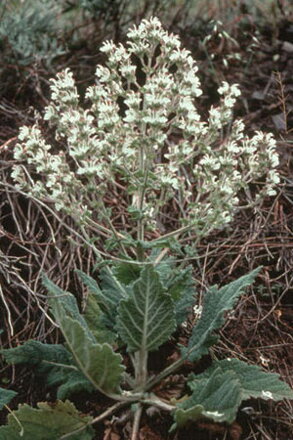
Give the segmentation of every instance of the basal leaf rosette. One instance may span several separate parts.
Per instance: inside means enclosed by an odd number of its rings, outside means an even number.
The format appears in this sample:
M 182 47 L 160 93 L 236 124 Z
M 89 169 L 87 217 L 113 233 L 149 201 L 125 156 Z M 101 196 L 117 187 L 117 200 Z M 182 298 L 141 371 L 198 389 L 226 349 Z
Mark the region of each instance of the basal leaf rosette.
M 239 203 L 238 195 L 240 190 L 248 193 L 249 184 L 258 180 L 259 190 L 255 201 L 274 193 L 274 186 L 278 183 L 276 143 L 272 135 L 259 132 L 249 138 L 244 132 L 245 127 L 241 120 L 232 121 L 233 108 L 240 91 L 237 85 L 224 82 L 218 90 L 220 98 L 219 106 L 210 108 L 207 120 L 203 119 L 198 109 L 198 100 L 202 92 L 198 75 L 198 67 L 188 50 L 182 48 L 178 36 L 166 32 L 157 18 L 152 18 L 133 28 L 127 34 L 128 40 L 125 46 L 108 41 L 102 45 L 101 50 L 106 58 L 105 65 L 98 65 L 96 72 L 96 84 L 86 90 L 87 109 L 83 108 L 72 72 L 68 68 L 51 80 L 51 103 L 46 107 L 43 119 L 51 126 L 55 138 L 45 142 L 40 123 L 21 129 L 18 144 L 15 149 L 14 158 L 19 162 L 14 167 L 12 175 L 19 188 L 39 199 L 52 202 L 57 210 L 62 210 L 83 224 L 93 220 L 100 220 L 105 214 L 103 207 L 104 194 L 115 189 L 127 201 L 128 207 L 121 213 L 134 222 L 138 219 L 150 228 L 163 223 L 171 201 L 180 215 L 179 221 L 203 234 L 230 221 Z

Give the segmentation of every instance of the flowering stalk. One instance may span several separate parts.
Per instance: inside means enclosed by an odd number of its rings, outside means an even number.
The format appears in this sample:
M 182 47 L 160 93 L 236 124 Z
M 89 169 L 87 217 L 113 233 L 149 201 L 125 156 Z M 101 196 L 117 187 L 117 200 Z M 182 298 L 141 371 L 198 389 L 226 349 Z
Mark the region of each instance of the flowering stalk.
M 100 48 L 107 58 L 105 66 L 99 65 L 96 71 L 96 84 L 87 89 L 86 95 L 89 105 L 87 111 L 82 108 L 73 76 L 69 69 L 58 74 L 56 79 L 51 80 L 51 102 L 45 110 L 44 118 L 55 131 L 55 138 L 50 144 L 45 140 L 38 122 L 32 127 L 22 127 L 14 154 L 16 161 L 12 174 L 18 188 L 39 199 L 47 201 L 74 218 L 79 225 L 89 230 L 93 225 L 103 233 L 115 236 L 118 243 L 127 233 L 140 242 L 145 241 L 145 230 L 158 230 L 158 225 L 163 225 L 172 201 L 179 216 L 177 230 L 165 233 L 162 238 L 173 235 L 178 238 L 192 229 L 199 237 L 230 222 L 239 204 L 239 190 L 247 194 L 249 204 L 258 203 L 267 195 L 273 195 L 280 179 L 276 169 L 278 162 L 275 140 L 270 133 L 257 132 L 252 138 L 244 134 L 244 123 L 240 120 L 232 122 L 233 108 L 240 91 L 238 87 L 224 82 L 218 90 L 220 97 L 219 106 L 210 108 L 208 120 L 203 120 L 197 109 L 197 102 L 202 92 L 197 74 L 198 68 L 189 51 L 182 48 L 178 37 L 165 31 L 157 18 L 151 18 L 130 29 L 126 46 L 108 41 Z M 128 208 L 122 212 L 130 225 L 129 230 L 119 230 L 111 218 L 111 212 L 105 205 L 105 195 L 117 187 L 123 199 L 129 202 Z M 252 182 L 258 182 L 259 190 L 253 201 L 248 190 Z M 143 252 L 138 245 L 138 258 L 143 260 Z M 127 252 L 120 242 L 121 251 Z

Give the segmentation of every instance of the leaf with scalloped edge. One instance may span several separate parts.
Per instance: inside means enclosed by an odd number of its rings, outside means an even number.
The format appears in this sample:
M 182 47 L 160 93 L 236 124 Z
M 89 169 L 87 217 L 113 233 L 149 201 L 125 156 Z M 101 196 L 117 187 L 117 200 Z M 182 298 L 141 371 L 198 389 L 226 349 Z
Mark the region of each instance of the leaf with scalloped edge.
M 42 284 L 47 288 L 50 295 L 49 298 L 49 303 L 53 311 L 54 317 L 57 312 L 58 308 L 57 307 L 54 314 L 55 305 L 58 304 L 59 308 L 61 307 L 65 311 L 67 316 L 72 318 L 80 323 L 86 332 L 89 338 L 94 342 L 96 342 L 95 338 L 90 330 L 84 317 L 80 313 L 78 305 L 76 299 L 72 293 L 65 291 L 60 288 L 47 277 L 43 276 Z
M 54 317 L 59 325 L 67 344 L 79 369 L 95 388 L 106 394 L 112 393 L 117 391 L 125 368 L 122 364 L 122 356 L 114 352 L 113 348 L 107 343 L 100 344 L 92 342 L 87 333 L 80 322 L 68 317 L 60 304 L 55 303 L 54 308 Z
M 82 373 L 78 369 L 73 360 L 71 353 L 61 344 L 45 344 L 38 341 L 30 340 L 15 348 L 1 350 L 1 353 L 8 364 L 25 364 L 32 365 L 36 374 L 45 378 L 48 386 L 57 386 L 57 399 L 64 399 L 73 393 L 81 391 L 86 391 L 90 392 L 94 389 L 92 385 Z
M 29 340 L 24 343 L 14 348 L 2 349 L 0 352 L 3 356 L 6 362 L 10 364 L 19 364 L 26 363 L 32 365 L 38 365 L 43 362 L 49 365 L 58 364 L 66 364 L 70 365 L 71 356 L 64 346 L 60 344 L 46 344 L 39 341 Z
M 96 280 L 89 275 L 79 270 L 77 272 L 81 280 L 94 295 L 101 310 L 105 315 L 105 322 L 111 330 L 114 328 L 115 320 L 117 313 L 117 308 L 122 298 L 127 298 L 131 289 L 129 286 L 125 286 L 115 275 L 108 265 L 101 270 L 99 276 L 101 280 L 100 286 L 96 281 Z
M 17 394 L 18 393 L 12 390 L 4 389 L 0 387 L 0 410 L 12 400 Z
M 293 391 L 288 384 L 280 380 L 280 376 L 278 374 L 265 372 L 258 365 L 250 365 L 237 359 L 227 359 L 213 362 L 212 366 L 203 373 L 198 375 L 190 374 L 188 384 L 191 390 L 195 391 L 198 381 L 205 379 L 212 375 L 214 371 L 219 369 L 224 373 L 229 371 L 235 374 L 240 383 L 242 400 L 245 400 L 251 398 L 261 398 L 267 400 L 271 399 L 277 401 L 284 399 L 293 399 Z
M 139 279 L 133 283 L 132 292 L 129 298 L 121 301 L 118 309 L 117 330 L 121 338 L 127 345 L 129 351 L 137 351 L 141 350 L 145 352 L 155 350 L 168 339 L 176 328 L 174 305 L 172 299 L 168 293 L 166 293 L 160 281 L 158 274 L 150 264 L 144 268 Z
M 68 437 L 68 440 L 92 440 L 95 434 L 94 429 L 89 425 L 92 420 L 92 416 L 86 416 L 78 412 L 74 405 L 70 402 L 57 401 L 56 403 L 50 404 L 46 402 L 37 403 L 38 408 L 33 408 L 26 404 L 20 405 L 18 409 L 8 416 L 8 424 L 4 426 L 0 427 L 0 440 L 59 440 L 61 436 L 72 432 L 73 434 Z M 81 430 L 74 434 L 75 430 Z
M 83 374 L 96 389 L 106 394 L 110 394 L 117 391 L 125 368 L 122 364 L 122 356 L 114 352 L 113 348 L 107 343 L 99 344 L 90 329 L 84 317 L 79 312 L 75 298 L 68 292 L 64 292 L 46 278 L 45 279 L 45 284 L 52 296 L 49 300 L 50 308 L 56 321 L 60 328 L 66 341 L 67 347 L 71 352 L 76 365 Z
M 171 429 L 183 426 L 189 422 L 204 418 L 209 418 L 216 422 L 224 422 L 231 423 L 235 420 L 239 406 L 241 402 L 241 387 L 236 375 L 232 372 L 223 372 L 218 367 L 209 378 L 205 378 L 197 382 L 194 387 L 192 396 L 183 402 L 178 404 L 174 414 L 175 423 Z
M 193 362 L 199 359 L 208 352 L 209 347 L 217 341 L 217 338 L 214 333 L 217 330 L 225 323 L 224 313 L 232 309 L 239 297 L 247 286 L 251 285 L 260 269 L 259 267 L 253 271 L 226 285 L 219 289 L 215 286 L 210 289 L 204 296 L 202 315 L 198 322 L 194 327 L 187 347 L 182 347 L 181 352 L 183 357 Z
M 88 326 L 95 338 L 98 343 L 102 343 L 106 342 L 112 344 L 117 340 L 117 334 L 107 328 L 107 321 L 105 316 L 100 307 L 99 302 L 95 294 L 90 291 L 87 296 L 86 301 L 85 307 L 83 312 L 83 316 L 86 321 Z

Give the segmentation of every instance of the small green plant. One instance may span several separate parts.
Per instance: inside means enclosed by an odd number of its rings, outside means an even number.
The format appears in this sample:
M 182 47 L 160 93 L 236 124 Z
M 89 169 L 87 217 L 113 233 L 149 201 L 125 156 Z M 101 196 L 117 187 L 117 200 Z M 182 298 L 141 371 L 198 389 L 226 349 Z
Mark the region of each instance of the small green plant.
M 50 440 L 71 438 L 90 439 L 94 436 L 92 425 L 127 406 L 133 411 L 133 429 L 131 440 L 137 439 L 141 415 L 145 407 L 153 406 L 171 413 L 174 418 L 173 430 L 199 418 L 207 418 L 217 422 L 233 422 L 242 401 L 251 397 L 276 400 L 293 397 L 293 391 L 274 374 L 268 374 L 237 359 L 215 360 L 203 374 L 185 377 L 189 391 L 170 401 L 162 400 L 155 392 L 155 386 L 164 379 L 172 376 L 186 361 L 196 362 L 209 352 L 210 347 L 217 342 L 216 331 L 225 323 L 225 314 L 233 307 L 245 288 L 257 277 L 258 269 L 220 288 L 213 286 L 205 294 L 201 315 L 197 320 L 185 345 L 178 345 L 178 359 L 169 365 L 162 361 L 162 369 L 155 377 L 149 367 L 149 354 L 158 350 L 188 318 L 197 302 L 191 267 L 177 266 L 176 259 L 167 255 L 168 247 L 180 248 L 180 237 L 193 230 L 200 236 L 225 225 L 230 221 L 239 203 L 238 192 L 246 193 L 250 205 L 273 193 L 279 178 L 276 168 L 278 160 L 272 135 L 259 132 L 251 138 L 244 134 L 244 124 L 239 120 L 231 123 L 233 105 L 240 92 L 237 86 L 223 83 L 219 90 L 221 101 L 219 107 L 210 109 L 208 120 L 203 121 L 195 104 L 201 93 L 196 64 L 187 50 L 182 49 L 178 38 L 165 32 L 157 19 L 153 18 L 129 30 L 127 48 L 107 41 L 102 48 L 108 57 L 107 65 L 97 67 L 97 84 L 87 90 L 86 96 L 91 103 L 86 111 L 80 106 L 78 93 L 71 72 L 67 69 L 52 80 L 52 99 L 43 116 L 57 134 L 51 144 L 46 142 L 42 134 L 40 121 L 32 127 L 22 127 L 14 155 L 17 162 L 12 173 L 19 190 L 72 216 L 87 245 L 94 248 L 101 264 L 101 251 L 94 246 L 91 232 L 105 234 L 120 251 L 117 264 L 105 262 L 99 274 L 100 282 L 80 270 L 78 274 L 88 290 L 85 308 L 81 314 L 75 297 L 44 277 L 51 314 L 64 336 L 65 345 L 50 345 L 28 340 L 23 346 L 1 351 L 8 364 L 31 363 L 45 377 L 49 386 L 57 386 L 59 401 L 53 405 L 41 403 L 37 410 L 25 405 L 9 415 L 8 425 L 0 428 L 0 439 L 20 438 L 18 426 L 22 426 L 23 439 Z M 67 399 L 73 392 L 98 390 L 115 401 L 114 405 L 94 418 L 84 418 Z M 127 216 L 130 225 L 126 231 L 116 225 L 104 200 L 113 188 L 118 188 L 128 205 L 123 215 Z M 153 233 L 164 218 L 173 199 L 180 217 L 174 230 L 148 241 L 146 233 Z M 259 190 L 254 200 L 250 194 L 250 185 L 254 181 Z M 126 372 L 123 355 L 129 357 L 132 366 Z M 50 431 L 47 426 L 53 419 L 55 428 Z

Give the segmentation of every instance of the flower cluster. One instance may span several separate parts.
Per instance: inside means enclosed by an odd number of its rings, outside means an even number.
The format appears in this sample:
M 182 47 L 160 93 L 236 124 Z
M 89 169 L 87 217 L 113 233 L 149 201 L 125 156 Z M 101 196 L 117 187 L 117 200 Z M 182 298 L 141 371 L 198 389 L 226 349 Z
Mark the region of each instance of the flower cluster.
M 239 204 L 238 195 L 240 190 L 247 191 L 251 182 L 258 180 L 260 187 L 256 202 L 266 195 L 272 195 L 279 178 L 276 168 L 278 161 L 275 141 L 271 134 L 257 133 L 250 138 L 244 134 L 244 123 L 240 120 L 232 121 L 234 104 L 240 93 L 238 86 L 224 82 L 219 89 L 220 103 L 218 107 L 211 107 L 207 121 L 203 120 L 197 108 L 197 100 L 202 92 L 197 72 L 198 68 L 189 51 L 182 48 L 178 37 L 165 31 L 158 19 L 152 18 L 129 30 L 127 46 L 116 45 L 111 41 L 105 42 L 100 50 L 108 57 L 105 66 L 98 65 L 96 72 L 96 84 L 88 88 L 86 96 L 90 104 L 86 111 L 82 108 L 73 76 L 68 69 L 58 74 L 56 79 L 51 80 L 51 102 L 45 111 L 44 118 L 55 130 L 54 147 L 45 143 L 38 123 L 31 128 L 23 127 L 19 137 L 20 141 L 15 150 L 15 159 L 24 161 L 14 167 L 13 176 L 19 187 L 29 191 L 37 197 L 50 199 L 54 206 L 86 221 L 87 216 L 98 216 L 97 209 L 107 189 L 120 182 L 127 192 L 131 205 L 128 211 L 134 213 L 148 226 L 161 222 L 171 199 L 176 204 L 183 223 L 194 227 L 199 234 L 224 225 L 231 220 L 233 213 Z

